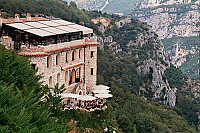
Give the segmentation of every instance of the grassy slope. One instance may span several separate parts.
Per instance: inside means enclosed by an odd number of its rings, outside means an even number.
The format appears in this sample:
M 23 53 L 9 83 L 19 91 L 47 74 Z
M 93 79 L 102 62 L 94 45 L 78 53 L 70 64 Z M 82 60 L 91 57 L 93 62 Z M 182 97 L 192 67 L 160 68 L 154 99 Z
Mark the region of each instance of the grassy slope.
M 181 46 L 180 46 L 181 48 L 187 50 L 191 50 L 193 46 L 194 47 L 198 46 L 199 48 L 199 37 L 193 36 L 191 37 L 175 37 L 168 39 L 163 39 L 162 42 L 165 48 L 165 51 L 170 50 L 172 49 L 173 45 L 177 43 L 177 42 L 181 42 Z M 184 63 L 179 67 L 180 69 L 181 70 L 186 74 L 192 78 L 194 78 L 200 80 L 199 77 L 199 73 L 198 75 L 197 70 L 199 70 L 199 64 L 197 64 L 197 63 L 199 59 L 199 53 L 196 53 L 192 58 L 191 54 L 190 56 L 187 56 L 187 61 Z
M 113 0 L 109 2 L 107 6 L 103 9 L 103 12 L 112 13 L 114 13 L 127 12 L 128 10 L 132 10 L 135 4 L 141 0 Z

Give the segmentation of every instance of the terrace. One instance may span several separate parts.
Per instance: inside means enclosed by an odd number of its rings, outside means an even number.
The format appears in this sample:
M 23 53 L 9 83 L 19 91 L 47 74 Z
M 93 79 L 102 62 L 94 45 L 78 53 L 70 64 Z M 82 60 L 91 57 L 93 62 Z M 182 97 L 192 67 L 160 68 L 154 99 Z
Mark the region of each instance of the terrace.
M 58 19 L 54 19 L 56 20 L 46 20 L 22 22 L 7 23 L 3 23 L 3 36 L 5 39 L 5 36 L 12 38 L 14 42 L 14 48 L 17 49 L 22 49 L 22 52 L 38 52 L 55 50 L 59 46 L 60 49 L 67 47 L 73 47 L 77 45 L 88 43 L 93 43 L 97 41 L 97 38 L 93 36 L 93 30 L 89 28 L 79 25 L 66 21 Z

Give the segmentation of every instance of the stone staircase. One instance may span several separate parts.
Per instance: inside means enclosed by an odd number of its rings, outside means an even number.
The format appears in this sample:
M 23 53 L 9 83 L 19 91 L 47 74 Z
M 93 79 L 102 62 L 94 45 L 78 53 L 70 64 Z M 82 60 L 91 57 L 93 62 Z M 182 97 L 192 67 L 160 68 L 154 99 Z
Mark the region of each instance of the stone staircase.
M 86 92 L 86 85 L 83 83 L 79 83 L 81 82 L 72 84 L 66 88 L 66 90 L 62 93 L 70 93 L 79 94 L 80 90 L 82 93 L 83 94 L 87 93 Z

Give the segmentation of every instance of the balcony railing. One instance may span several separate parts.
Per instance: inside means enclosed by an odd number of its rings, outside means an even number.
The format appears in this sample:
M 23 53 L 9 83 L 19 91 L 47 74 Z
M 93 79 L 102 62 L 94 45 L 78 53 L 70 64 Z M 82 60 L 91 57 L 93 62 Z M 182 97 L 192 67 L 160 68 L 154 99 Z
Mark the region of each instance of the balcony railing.
M 84 38 L 81 40 L 75 40 L 70 42 L 66 42 L 57 44 L 53 44 L 45 46 L 41 45 L 33 46 L 29 46 L 21 45 L 21 50 L 22 54 L 24 52 L 34 53 L 35 52 L 43 52 L 50 51 L 58 49 L 60 49 L 68 47 L 72 47 L 74 46 L 83 44 L 88 43 L 93 43 L 97 42 L 97 38 L 98 37 L 94 36 L 89 38 Z

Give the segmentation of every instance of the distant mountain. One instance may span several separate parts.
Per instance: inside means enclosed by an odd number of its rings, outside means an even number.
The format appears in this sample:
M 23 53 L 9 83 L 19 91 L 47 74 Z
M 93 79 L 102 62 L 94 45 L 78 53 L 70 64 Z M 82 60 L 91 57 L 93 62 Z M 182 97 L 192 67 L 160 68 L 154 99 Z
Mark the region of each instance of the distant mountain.
M 139 8 L 144 8 L 155 7 L 163 5 L 167 5 L 180 4 L 189 4 L 195 2 L 196 2 L 197 4 L 198 0 L 143 0 L 140 2 L 138 2 L 136 6 Z
M 79 7 L 89 10 L 101 10 L 104 6 L 108 0 L 64 0 L 67 1 L 69 3 L 72 1 L 76 3 L 78 7 Z
M 132 10 L 135 6 L 136 3 L 140 1 L 141 0 L 64 0 L 68 2 L 68 3 L 72 1 L 76 3 L 78 7 L 79 7 L 89 10 L 99 10 L 103 12 L 112 13 L 119 13 L 119 14 L 127 12 L 130 10 Z

